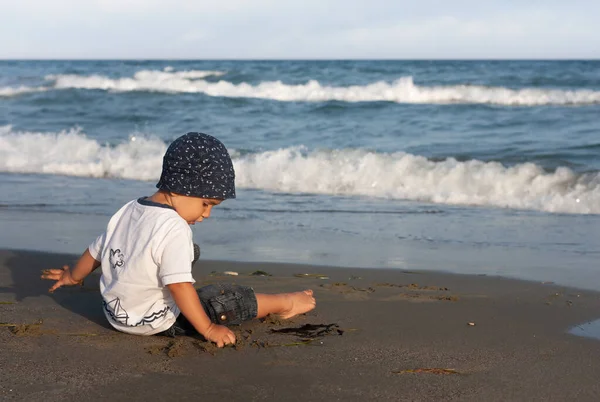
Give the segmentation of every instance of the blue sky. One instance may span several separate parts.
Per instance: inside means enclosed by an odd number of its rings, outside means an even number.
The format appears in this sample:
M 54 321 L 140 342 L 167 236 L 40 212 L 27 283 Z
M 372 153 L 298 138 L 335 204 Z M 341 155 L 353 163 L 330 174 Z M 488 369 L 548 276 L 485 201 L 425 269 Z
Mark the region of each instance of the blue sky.
M 600 1 L 473 0 L 368 0 L 300 0 L 219 0 L 215 1 L 161 0 L 0 0 L 0 58 L 125 58 L 232 59 L 315 58 L 319 59 L 348 58 L 436 59 L 445 58 L 600 58 Z

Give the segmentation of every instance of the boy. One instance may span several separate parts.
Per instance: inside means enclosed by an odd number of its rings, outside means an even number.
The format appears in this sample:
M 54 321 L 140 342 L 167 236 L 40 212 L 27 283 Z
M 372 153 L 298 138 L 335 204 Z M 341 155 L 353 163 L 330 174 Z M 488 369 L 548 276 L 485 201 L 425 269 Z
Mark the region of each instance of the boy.
M 122 332 L 141 335 L 163 334 L 172 336 L 196 331 L 220 347 L 237 342 L 234 333 L 224 325 L 238 324 L 249 319 L 263 317 L 272 313 L 287 318 L 312 310 L 316 304 L 312 290 L 279 294 L 257 294 L 249 287 L 230 285 L 210 285 L 196 291 L 191 271 L 195 253 L 190 226 L 209 217 L 212 208 L 228 198 L 235 198 L 234 171 L 231 159 L 224 145 L 214 137 L 199 133 L 189 133 L 174 140 L 165 153 L 161 177 L 157 185 L 158 191 L 151 196 L 129 202 L 112 217 L 105 233 L 98 237 L 83 254 L 71 271 L 67 265 L 61 269 L 50 269 L 45 271 L 41 278 L 55 280 L 50 293 L 62 286 L 80 284 L 87 275 L 100 266 L 102 270 L 100 285 L 105 315 L 113 327 Z

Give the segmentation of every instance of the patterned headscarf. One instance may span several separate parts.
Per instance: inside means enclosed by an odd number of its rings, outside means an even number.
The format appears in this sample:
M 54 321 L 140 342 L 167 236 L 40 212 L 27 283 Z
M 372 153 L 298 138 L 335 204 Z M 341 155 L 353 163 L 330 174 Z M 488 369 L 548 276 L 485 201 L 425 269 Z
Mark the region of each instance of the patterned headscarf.
M 159 181 L 156 186 L 161 190 L 168 191 L 188 196 L 221 199 L 235 198 L 235 174 L 230 156 L 226 148 L 218 139 L 206 134 L 191 132 L 176 139 L 168 148 L 163 159 L 162 173 Z

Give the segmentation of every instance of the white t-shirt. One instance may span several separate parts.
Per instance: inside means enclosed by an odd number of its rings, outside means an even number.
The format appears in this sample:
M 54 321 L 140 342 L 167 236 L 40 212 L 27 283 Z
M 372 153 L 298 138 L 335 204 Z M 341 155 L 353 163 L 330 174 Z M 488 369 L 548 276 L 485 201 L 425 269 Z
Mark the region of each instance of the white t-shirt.
M 102 273 L 100 281 L 100 290 L 102 295 L 105 315 L 113 327 L 122 332 L 140 335 L 152 335 L 166 330 L 172 326 L 180 312 L 166 285 L 174 283 L 195 282 L 191 273 L 191 263 L 193 259 L 193 249 L 192 232 L 187 222 L 171 207 L 141 198 L 125 204 L 109 221 L 106 232 L 97 238 L 89 247 L 89 252 L 97 261 L 101 261 Z

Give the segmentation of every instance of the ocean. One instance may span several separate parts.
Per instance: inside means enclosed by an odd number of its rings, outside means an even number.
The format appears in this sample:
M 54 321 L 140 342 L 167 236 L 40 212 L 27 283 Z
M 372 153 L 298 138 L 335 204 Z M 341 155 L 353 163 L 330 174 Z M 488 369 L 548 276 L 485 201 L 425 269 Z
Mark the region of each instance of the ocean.
M 80 253 L 103 229 L 111 215 L 126 201 L 153 193 L 166 147 L 174 138 L 191 131 L 207 132 L 225 142 L 234 160 L 238 197 L 214 209 L 212 218 L 193 228 L 205 259 L 273 262 L 440 271 L 505 276 L 600 290 L 600 61 L 181 61 L 177 60 L 63 61 L 0 61 L 0 248 Z

